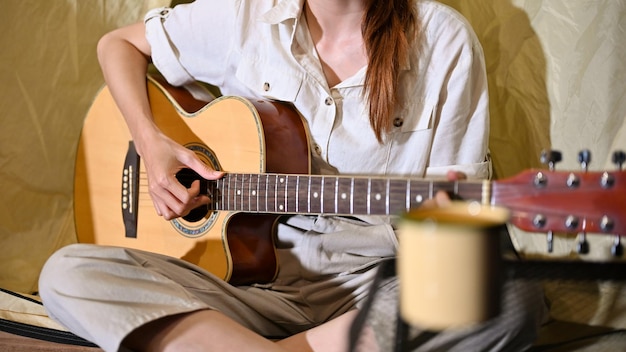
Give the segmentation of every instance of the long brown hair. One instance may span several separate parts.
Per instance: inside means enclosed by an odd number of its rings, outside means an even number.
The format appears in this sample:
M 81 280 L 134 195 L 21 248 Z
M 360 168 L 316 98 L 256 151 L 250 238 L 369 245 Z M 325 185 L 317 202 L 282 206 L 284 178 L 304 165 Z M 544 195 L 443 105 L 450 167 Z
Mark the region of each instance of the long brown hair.
M 402 66 L 408 63 L 411 45 L 417 30 L 417 14 L 414 0 L 367 0 L 367 6 L 362 28 L 362 32 L 368 55 L 368 68 L 366 73 L 364 93 L 369 102 L 370 123 L 379 142 L 383 142 L 383 135 L 391 129 L 394 111 L 399 101 L 399 79 Z

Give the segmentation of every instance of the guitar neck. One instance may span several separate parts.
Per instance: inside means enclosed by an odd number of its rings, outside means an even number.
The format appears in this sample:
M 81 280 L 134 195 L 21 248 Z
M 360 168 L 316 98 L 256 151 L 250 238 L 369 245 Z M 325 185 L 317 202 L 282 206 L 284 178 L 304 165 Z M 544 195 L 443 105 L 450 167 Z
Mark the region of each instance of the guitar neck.
M 345 215 L 395 215 L 400 214 L 418 206 L 424 201 L 431 198 L 440 190 L 467 200 L 476 200 L 486 204 L 491 203 L 491 183 L 487 181 L 440 181 L 404 178 L 364 177 L 357 177 L 326 175 L 254 174 L 231 173 L 216 181 L 208 181 L 207 190 L 213 201 L 211 208 L 219 210 L 285 214 L 322 214 Z

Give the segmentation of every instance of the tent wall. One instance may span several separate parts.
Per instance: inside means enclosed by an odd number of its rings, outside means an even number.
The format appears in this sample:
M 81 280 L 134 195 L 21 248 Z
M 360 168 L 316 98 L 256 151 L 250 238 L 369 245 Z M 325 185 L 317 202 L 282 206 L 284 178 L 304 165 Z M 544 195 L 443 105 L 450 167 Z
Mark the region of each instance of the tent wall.
M 56 249 L 75 240 L 72 194 L 75 153 L 84 117 L 103 80 L 96 58 L 96 45 L 99 37 L 111 29 L 140 20 L 148 9 L 169 2 L 150 0 L 107 0 L 93 1 L 71 0 L 3 0 L 0 19 L 0 182 L 0 287 L 23 292 L 36 291 L 39 271 L 47 257 Z

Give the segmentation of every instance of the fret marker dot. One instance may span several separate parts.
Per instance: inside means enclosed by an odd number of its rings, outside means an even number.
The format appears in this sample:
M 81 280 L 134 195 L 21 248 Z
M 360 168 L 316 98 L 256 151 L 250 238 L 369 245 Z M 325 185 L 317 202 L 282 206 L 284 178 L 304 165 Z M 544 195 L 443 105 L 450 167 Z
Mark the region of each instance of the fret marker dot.
M 318 198 L 319 195 L 318 192 L 314 192 L 313 195 L 314 198 Z
M 237 195 L 241 195 L 241 190 L 237 190 Z
M 284 178 L 280 178 L 279 182 L 282 184 L 283 182 L 284 184 L 285 179 Z
M 346 193 L 342 193 L 341 196 L 341 198 L 345 200 L 347 198 L 347 194 Z
M 380 194 L 376 194 L 375 197 L 375 199 L 379 201 L 380 199 L 381 201 L 381 197 L 382 198 Z
M 280 209 L 282 211 L 284 208 L 283 204 L 282 206 L 281 204 L 279 207 L 279 211 Z
M 418 203 L 422 203 L 423 199 L 422 195 L 417 195 L 416 198 L 416 202 Z
M 252 191 L 252 195 L 255 196 L 256 196 L 256 191 Z

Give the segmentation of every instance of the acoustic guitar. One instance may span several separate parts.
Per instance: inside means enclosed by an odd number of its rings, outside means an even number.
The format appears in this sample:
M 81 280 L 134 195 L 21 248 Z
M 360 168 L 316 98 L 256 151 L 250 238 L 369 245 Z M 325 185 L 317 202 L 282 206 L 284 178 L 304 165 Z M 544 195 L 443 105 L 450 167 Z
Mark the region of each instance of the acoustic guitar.
M 194 263 L 232 283 L 268 282 L 274 278 L 278 269 L 274 243 L 275 224 L 278 217 L 285 214 L 392 215 L 405 213 L 442 190 L 464 199 L 507 207 L 511 212 L 511 223 L 525 231 L 616 234 L 626 234 L 626 184 L 623 171 L 601 172 L 561 172 L 546 170 L 528 170 L 512 178 L 495 181 L 463 181 L 427 180 L 419 178 L 311 175 L 309 137 L 301 116 L 288 104 L 230 96 L 221 97 L 208 103 L 193 99 L 184 89 L 169 86 L 160 79 L 148 77 L 147 83 L 151 105 L 157 125 L 174 140 L 194 151 L 202 160 L 216 169 L 225 171 L 225 177 L 215 181 L 202 180 L 202 187 L 213 200 L 210 205 L 195 210 L 184 218 L 167 221 L 157 215 L 149 196 L 142 162 L 136 152 L 125 122 L 106 86 L 97 95 L 85 120 L 78 149 L 75 176 L 75 213 L 78 242 L 128 247 L 169 255 Z M 184 185 L 199 177 L 184 169 L 177 176 Z

